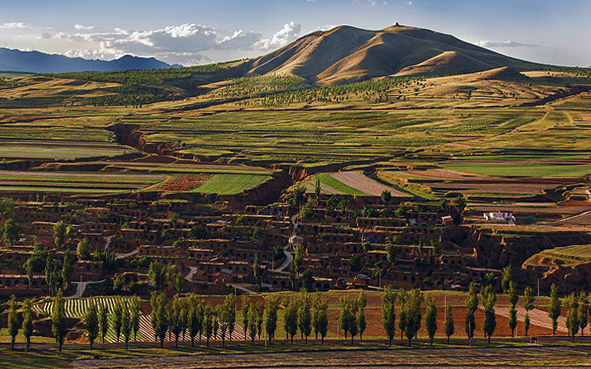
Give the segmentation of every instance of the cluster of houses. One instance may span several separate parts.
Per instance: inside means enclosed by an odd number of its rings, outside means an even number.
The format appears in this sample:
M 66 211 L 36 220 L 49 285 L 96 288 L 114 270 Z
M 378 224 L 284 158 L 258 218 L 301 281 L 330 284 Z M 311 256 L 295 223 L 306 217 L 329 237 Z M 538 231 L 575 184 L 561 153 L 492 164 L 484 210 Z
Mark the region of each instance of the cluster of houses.
M 314 194 L 306 194 L 304 199 L 315 198 L 312 212 L 304 215 L 300 213 L 302 206 L 287 200 L 264 206 L 248 206 L 240 211 L 233 211 L 221 204 L 196 204 L 188 200 L 100 198 L 76 198 L 66 202 L 52 203 L 16 200 L 14 212 L 3 216 L 2 222 L 11 217 L 20 227 L 18 240 L 11 245 L 0 249 L 0 295 L 41 295 L 50 293 L 45 260 L 37 260 L 35 268 L 26 269 L 27 261 L 42 254 L 59 262 L 69 256 L 74 263 L 64 284 L 69 294 L 92 294 L 78 285 L 89 285 L 106 290 L 116 288 L 120 291 L 146 292 L 151 288 L 150 265 L 157 262 L 182 276 L 181 288 L 185 291 L 204 293 L 225 293 L 234 289 L 246 291 L 299 289 L 303 286 L 317 290 L 341 289 L 354 287 L 377 288 L 385 286 L 454 288 L 493 271 L 479 269 L 472 247 L 458 241 L 467 228 L 454 224 L 453 209 L 441 209 L 439 205 L 421 205 L 417 208 L 408 203 L 402 204 L 394 200 L 384 204 L 379 197 L 364 196 L 348 197 L 344 203 L 324 194 L 317 199 Z M 61 221 L 68 229 L 62 244 L 56 244 L 55 227 Z M 90 246 L 89 255 L 80 255 L 79 244 L 85 239 Z

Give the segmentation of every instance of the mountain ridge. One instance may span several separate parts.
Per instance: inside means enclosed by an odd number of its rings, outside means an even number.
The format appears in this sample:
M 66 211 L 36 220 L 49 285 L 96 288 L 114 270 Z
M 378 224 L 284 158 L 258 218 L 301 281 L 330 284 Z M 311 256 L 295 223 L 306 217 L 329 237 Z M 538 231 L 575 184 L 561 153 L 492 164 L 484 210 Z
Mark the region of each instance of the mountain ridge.
M 53 73 L 76 72 L 99 71 L 127 70 L 138 69 L 162 69 L 179 67 L 176 65 L 171 65 L 161 61 L 153 57 L 140 57 L 129 55 L 125 55 L 117 59 L 108 61 L 96 59 L 71 58 L 60 54 L 50 54 L 37 51 L 25 51 L 0 47 L 0 70 L 4 71 L 34 73 Z
M 387 76 L 427 76 L 472 73 L 503 67 L 507 67 L 519 71 L 544 68 L 549 66 L 513 58 L 461 40 L 451 35 L 440 33 L 426 29 L 397 24 L 380 30 L 374 31 L 348 26 L 339 26 L 327 31 L 316 31 L 304 36 L 284 47 L 258 58 L 253 58 L 249 75 L 274 74 L 290 74 L 298 76 L 320 85 L 342 83 Z

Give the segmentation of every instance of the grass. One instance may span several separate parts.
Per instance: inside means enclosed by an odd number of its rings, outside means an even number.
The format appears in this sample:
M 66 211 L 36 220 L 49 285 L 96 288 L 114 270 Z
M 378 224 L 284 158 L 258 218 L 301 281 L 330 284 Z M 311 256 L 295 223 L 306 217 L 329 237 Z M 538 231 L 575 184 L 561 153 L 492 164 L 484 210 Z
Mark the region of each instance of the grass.
M 272 177 L 267 175 L 247 174 L 215 174 L 213 176 L 200 186 L 192 191 L 195 192 L 227 195 L 236 194 L 259 185 Z

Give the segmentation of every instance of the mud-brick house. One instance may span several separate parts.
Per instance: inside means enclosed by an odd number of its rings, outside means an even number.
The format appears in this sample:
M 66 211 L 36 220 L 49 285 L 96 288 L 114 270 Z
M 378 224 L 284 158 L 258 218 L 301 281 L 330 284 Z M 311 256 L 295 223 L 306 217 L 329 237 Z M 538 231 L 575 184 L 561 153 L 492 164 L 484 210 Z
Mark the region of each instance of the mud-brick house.
M 406 219 L 402 218 L 382 217 L 358 217 L 356 220 L 356 224 L 358 228 L 367 229 L 372 229 L 377 226 L 400 227 L 406 226 Z
M 168 258 L 172 257 L 182 259 L 186 259 L 189 254 L 187 250 L 181 248 L 168 246 L 161 246 L 145 245 L 141 245 L 138 250 L 138 257 L 146 256 L 152 258 L 158 259 L 163 258 Z
M 210 261 L 217 256 L 214 249 L 202 248 L 188 248 L 187 250 L 188 254 L 188 258 L 195 260 L 197 262 L 201 262 Z
M 118 231 L 119 227 L 118 223 L 98 222 L 82 222 L 78 227 L 79 231 L 83 233 L 99 233 L 105 236 L 109 236 L 114 234 Z
M 67 205 L 51 204 L 27 203 L 29 204 L 20 204 L 16 208 L 16 218 L 21 222 L 29 223 L 34 221 L 51 222 L 59 221 L 62 217 L 70 211 L 70 206 Z
M 30 231 L 33 235 L 40 236 L 51 236 L 53 235 L 53 231 L 54 223 L 41 221 L 35 221 L 30 223 Z
M 0 271 L 22 269 L 24 264 L 31 256 L 31 252 L 14 250 L 13 248 L 0 251 Z
M 97 281 L 103 279 L 103 273 L 104 269 L 103 262 L 80 260 L 82 261 L 77 261 L 74 267 L 71 280 L 75 282 Z
M 386 270 L 382 272 L 381 277 L 381 282 L 382 286 L 388 285 L 397 288 L 416 288 L 420 286 L 421 280 L 420 274 L 411 270 L 404 270 L 397 266 L 392 266 Z
M 0 274 L 0 295 L 7 296 L 13 295 L 20 296 L 38 296 L 47 294 L 49 290 L 46 283 L 44 275 L 33 275 L 30 287 L 29 284 L 29 280 L 26 274 Z

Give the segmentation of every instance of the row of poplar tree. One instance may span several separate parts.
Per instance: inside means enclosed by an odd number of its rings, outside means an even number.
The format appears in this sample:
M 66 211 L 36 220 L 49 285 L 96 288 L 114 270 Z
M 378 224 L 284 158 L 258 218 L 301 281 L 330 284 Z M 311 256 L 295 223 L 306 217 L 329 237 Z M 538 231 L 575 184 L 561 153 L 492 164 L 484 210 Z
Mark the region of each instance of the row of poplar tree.
M 278 325 L 278 309 L 283 306 L 283 326 L 287 339 L 292 343 L 298 332 L 305 344 L 312 333 L 323 343 L 329 329 L 328 300 L 320 295 L 302 292 L 296 297 L 285 297 L 281 299 L 277 294 L 258 300 L 242 297 L 240 311 L 236 307 L 236 295 L 228 294 L 222 304 L 214 307 L 195 295 L 183 297 L 177 294 L 171 300 L 164 292 L 153 292 L 150 301 L 152 310 L 150 322 L 154 333 L 154 338 L 162 347 L 167 337 L 178 345 L 181 335 L 184 341 L 188 333 L 193 347 L 196 338 L 205 339 L 208 347 L 211 339 L 221 339 L 223 346 L 228 337 L 230 341 L 236 329 L 237 313 L 240 312 L 245 339 L 250 338 L 253 344 L 264 335 L 267 343 L 272 344 Z M 410 346 L 417 337 L 423 321 L 431 343 L 437 332 L 437 307 L 432 296 L 425 296 L 419 289 L 395 291 L 386 286 L 381 298 L 382 326 L 391 345 L 398 328 L 402 340 L 405 336 Z M 132 336 L 135 342 L 140 328 L 141 300 L 136 295 L 130 299 L 117 299 L 110 312 L 107 305 L 91 298 L 83 318 L 91 351 L 95 341 L 100 337 L 103 344 L 110 330 L 113 334 L 110 338 L 119 342 L 122 338 L 127 348 Z M 469 340 L 473 339 L 476 328 L 475 314 L 481 304 L 484 312 L 482 331 L 489 342 L 496 329 L 496 317 L 495 306 L 497 299 L 495 288 L 491 285 L 479 287 L 471 282 L 465 302 L 466 307 L 465 330 Z M 346 295 L 341 297 L 337 326 L 347 340 L 349 335 L 352 345 L 356 336 L 362 339 L 367 326 L 365 315 L 367 300 L 362 291 L 358 296 Z M 579 331 L 583 334 L 591 316 L 590 297 L 583 292 L 569 294 L 565 300 L 566 314 L 566 325 L 573 340 Z M 18 332 L 22 329 L 28 352 L 34 325 L 31 299 L 26 299 L 22 305 L 22 319 L 18 318 L 16 297 L 12 296 L 9 302 L 8 329 L 13 350 Z M 66 318 L 64 297 L 60 291 L 53 300 L 51 317 L 53 334 L 60 351 L 69 329 Z M 510 302 L 508 324 L 513 336 L 517 325 L 517 304 L 520 298 L 514 282 L 510 281 L 502 286 Z M 557 287 L 552 284 L 548 312 L 555 335 L 562 306 Z M 532 287 L 527 287 L 521 299 L 525 313 L 524 327 L 526 337 L 531 326 L 529 312 L 534 309 L 535 298 Z M 445 305 L 445 332 L 448 342 L 455 332 L 452 307 Z M 426 301 L 424 316 L 422 305 Z

